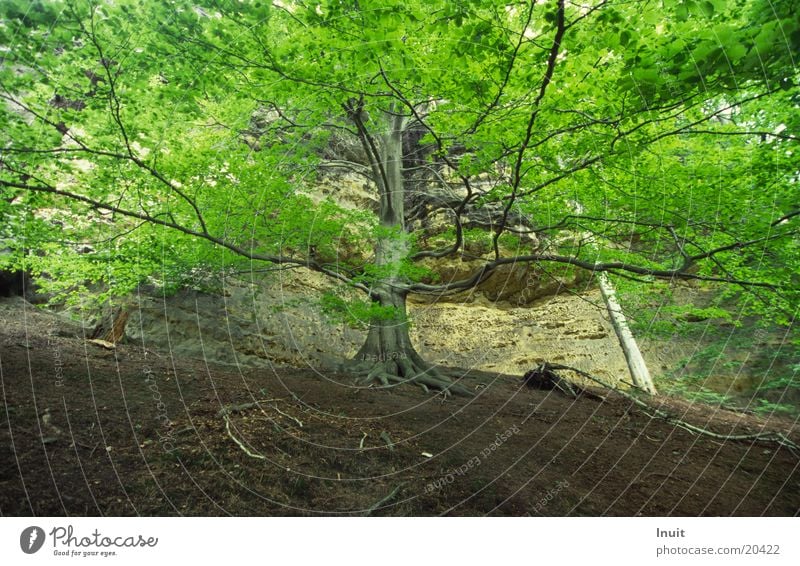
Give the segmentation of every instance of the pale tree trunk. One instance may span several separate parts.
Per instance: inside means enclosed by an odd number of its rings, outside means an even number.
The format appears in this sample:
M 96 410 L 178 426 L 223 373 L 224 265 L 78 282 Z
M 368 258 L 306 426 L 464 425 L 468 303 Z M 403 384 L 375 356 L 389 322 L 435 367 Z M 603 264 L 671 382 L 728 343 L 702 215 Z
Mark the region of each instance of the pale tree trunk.
M 370 385 L 377 384 L 387 387 L 406 382 L 417 384 L 426 390 L 430 388 L 447 392 L 470 394 L 468 390 L 443 376 L 432 365 L 425 362 L 415 349 L 410 339 L 406 305 L 406 292 L 399 271 L 402 261 L 408 254 L 409 246 L 404 224 L 404 184 L 402 166 L 402 142 L 406 119 L 398 115 L 390 115 L 388 131 L 381 139 L 378 161 L 372 164 L 380 194 L 379 220 L 383 230 L 376 244 L 375 253 L 375 264 L 387 273 L 371 287 L 371 298 L 375 304 L 385 308 L 384 315 L 371 320 L 366 340 L 353 361 L 355 365 L 352 369 L 358 377 L 357 382 Z M 367 154 L 375 156 L 374 149 Z
M 627 362 L 634 385 L 649 394 L 655 394 L 656 390 L 646 364 L 633 335 L 628 325 L 619 303 L 616 298 L 616 291 L 605 273 L 602 273 L 599 278 L 601 292 L 607 307 L 611 320 Z

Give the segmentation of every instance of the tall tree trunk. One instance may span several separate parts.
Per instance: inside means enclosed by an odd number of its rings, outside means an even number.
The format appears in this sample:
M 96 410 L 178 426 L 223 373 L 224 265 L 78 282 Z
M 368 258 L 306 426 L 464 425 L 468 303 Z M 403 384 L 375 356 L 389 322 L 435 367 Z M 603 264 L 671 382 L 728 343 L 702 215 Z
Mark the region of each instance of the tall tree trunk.
M 371 319 L 368 334 L 354 361 L 359 383 L 366 384 L 378 383 L 384 386 L 408 382 L 417 384 L 426 389 L 430 388 L 469 395 L 470 391 L 441 375 L 432 365 L 425 362 L 415 349 L 410 339 L 404 285 L 400 269 L 409 251 L 409 242 L 404 223 L 404 183 L 402 166 L 402 142 L 406 119 L 397 113 L 388 113 L 388 133 L 381 137 L 379 148 L 370 140 L 362 124 L 358 124 L 364 146 L 373 161 L 372 167 L 380 193 L 379 217 L 381 228 L 375 250 L 375 263 L 381 276 L 371 287 L 371 297 L 376 306 L 380 306 L 379 315 Z

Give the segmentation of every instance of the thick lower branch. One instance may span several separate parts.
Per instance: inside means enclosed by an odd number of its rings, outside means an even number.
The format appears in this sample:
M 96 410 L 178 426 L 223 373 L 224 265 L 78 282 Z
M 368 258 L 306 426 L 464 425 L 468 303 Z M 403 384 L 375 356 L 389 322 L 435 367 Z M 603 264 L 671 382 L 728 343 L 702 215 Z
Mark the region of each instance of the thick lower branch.
M 648 268 L 622 262 L 592 262 L 579 259 L 575 257 L 546 254 L 532 254 L 507 258 L 499 258 L 485 264 L 479 268 L 468 278 L 442 285 L 433 285 L 421 283 L 408 284 L 404 289 L 410 292 L 433 294 L 465 290 L 475 287 L 491 275 L 494 270 L 501 265 L 516 264 L 522 264 L 532 262 L 551 262 L 571 265 L 595 272 L 625 272 L 666 279 L 696 280 L 734 284 L 747 287 L 760 287 L 775 290 L 776 286 L 770 283 L 755 281 L 748 281 L 731 278 L 705 276 L 687 272 L 685 267 L 669 270 Z
M 75 193 L 47 185 L 33 185 L 0 179 L 0 187 L 10 187 L 34 192 L 49 193 L 87 204 L 97 209 L 112 212 L 126 217 L 139 219 L 155 225 L 163 226 L 178 231 L 187 235 L 202 239 L 226 249 L 244 258 L 276 264 L 291 265 L 299 267 L 305 267 L 346 283 L 359 290 L 369 293 L 369 288 L 361 283 L 356 283 L 346 276 L 342 274 L 327 268 L 315 261 L 299 258 L 256 253 L 240 247 L 203 231 L 194 230 L 170 220 L 165 220 L 145 212 L 132 211 Z

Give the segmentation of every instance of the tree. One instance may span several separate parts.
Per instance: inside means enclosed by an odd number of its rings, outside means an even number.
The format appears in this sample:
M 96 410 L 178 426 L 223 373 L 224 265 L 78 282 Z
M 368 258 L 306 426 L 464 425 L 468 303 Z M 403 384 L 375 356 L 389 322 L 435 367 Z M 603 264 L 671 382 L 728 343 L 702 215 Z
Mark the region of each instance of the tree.
M 791 57 L 800 43 L 793 1 L 771 2 L 768 15 L 759 1 L 591 3 L 466 1 L 346 1 L 249 3 L 224 1 L 158 3 L 139 0 L 10 3 L 4 7 L 2 35 L 5 56 L 0 73 L 3 133 L 0 178 L 4 194 L 0 210 L 12 233 L 25 233 L 21 254 L 40 271 L 54 271 L 54 261 L 26 251 L 64 251 L 52 242 L 56 221 L 80 241 L 106 240 L 79 262 L 57 262 L 61 269 L 79 269 L 83 278 L 98 258 L 119 262 L 117 289 L 134 286 L 159 263 L 159 250 L 189 268 L 212 258 L 312 269 L 368 296 L 370 304 L 358 314 L 369 321 L 368 337 L 350 368 L 363 384 L 417 383 L 424 388 L 467 393 L 418 356 L 409 337 L 405 297 L 416 292 L 439 297 L 473 288 L 506 268 L 533 263 L 545 270 L 576 269 L 642 279 L 689 279 L 724 282 L 753 295 L 790 320 L 796 308 L 797 246 L 797 158 L 788 147 L 796 143 L 797 70 Z M 340 168 L 363 176 L 378 195 L 376 210 L 353 210 L 308 196 L 318 174 Z M 460 258 L 474 269 L 467 277 L 439 282 L 425 263 L 438 258 Z M 453 228 L 425 241 L 425 218 L 444 213 Z M 760 199 L 770 203 L 747 218 L 737 213 Z M 486 250 L 473 251 L 469 239 L 487 237 Z M 777 169 L 765 166 L 777 150 L 785 152 Z M 349 308 L 335 296 L 328 304 L 332 310 Z M 748 168 L 739 158 L 746 153 L 757 163 Z M 165 243 L 162 229 L 177 234 Z M 684 206 L 689 186 L 693 208 Z

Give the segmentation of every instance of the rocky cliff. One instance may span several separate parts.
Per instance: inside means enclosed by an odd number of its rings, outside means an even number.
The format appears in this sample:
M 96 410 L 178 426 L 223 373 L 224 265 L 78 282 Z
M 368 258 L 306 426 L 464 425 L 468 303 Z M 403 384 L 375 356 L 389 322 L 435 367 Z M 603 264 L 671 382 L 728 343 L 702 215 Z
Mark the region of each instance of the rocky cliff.
M 220 295 L 186 290 L 168 298 L 140 297 L 134 303 L 127 326 L 128 338 L 152 349 L 167 349 L 176 355 L 196 357 L 225 363 L 262 366 L 281 365 L 324 367 L 343 357 L 353 356 L 364 339 L 365 332 L 330 322 L 322 312 L 317 299 L 331 284 L 317 273 L 283 272 L 257 283 L 228 282 Z M 599 291 L 586 288 L 554 294 L 522 306 L 506 301 L 494 301 L 478 290 L 456 302 L 427 303 L 410 301 L 409 308 L 413 323 L 412 338 L 420 353 L 429 360 L 446 366 L 479 369 L 519 375 L 544 360 L 572 365 L 614 381 L 627 376 L 626 365 L 612 329 L 606 318 Z

